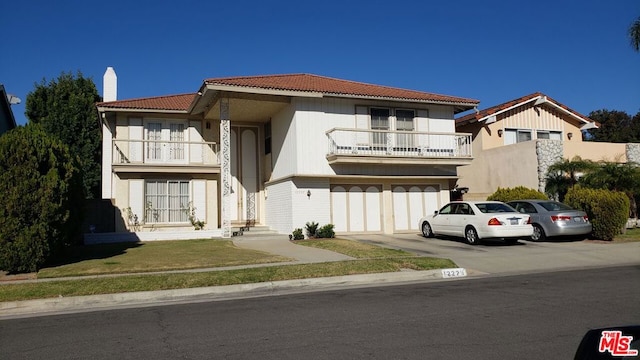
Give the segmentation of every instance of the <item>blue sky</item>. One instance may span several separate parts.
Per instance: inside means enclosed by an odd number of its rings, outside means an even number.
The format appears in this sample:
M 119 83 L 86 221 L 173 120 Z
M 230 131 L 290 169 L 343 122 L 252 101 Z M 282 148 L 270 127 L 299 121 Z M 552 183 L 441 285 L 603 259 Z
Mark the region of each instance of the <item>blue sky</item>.
M 81 71 L 85 77 L 91 77 L 102 95 L 102 77 L 107 66 L 114 66 L 118 76 L 118 99 L 196 92 L 205 78 L 234 76 L 297 73 L 308 73 L 376 84 L 479 99 L 481 109 L 539 91 L 586 115 L 591 111 L 605 108 L 625 111 L 632 115 L 640 111 L 640 55 L 631 48 L 627 34 L 628 27 L 640 14 L 640 0 L 540 0 L 529 2 L 499 0 L 417 1 L 337 1 L 333 0 L 313 1 L 153 1 L 119 0 L 97 1 L 2 1 L 0 5 L 0 30 L 4 39 L 0 59 L 0 81 L 8 92 L 22 98 L 22 104 L 13 107 L 17 122 L 25 124 L 24 104 L 35 83 L 56 78 L 63 72 Z

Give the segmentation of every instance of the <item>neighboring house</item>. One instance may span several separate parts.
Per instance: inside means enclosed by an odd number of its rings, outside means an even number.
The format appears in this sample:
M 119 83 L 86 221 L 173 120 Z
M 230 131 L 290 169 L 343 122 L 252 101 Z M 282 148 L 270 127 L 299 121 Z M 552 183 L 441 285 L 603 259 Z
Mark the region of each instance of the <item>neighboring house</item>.
M 597 128 L 599 124 L 542 93 L 535 93 L 486 109 L 456 118 L 456 131 L 471 133 L 473 138 L 473 150 L 474 158 L 470 165 L 458 167 L 458 187 L 469 187 L 464 199 L 475 200 L 484 200 L 499 187 L 508 187 L 523 186 L 544 191 L 547 170 L 550 165 L 562 159 L 571 159 L 576 156 L 595 161 L 603 160 L 625 162 L 634 159 L 640 159 L 640 154 L 636 144 L 620 144 L 583 141 L 582 130 Z
M 10 95 L 7 94 L 3 85 L 0 83 L 0 135 L 16 127 L 17 126 L 11 107 Z M 12 97 L 16 100 L 18 98 Z
M 471 163 L 471 135 L 455 133 L 454 114 L 477 107 L 477 100 L 374 85 L 307 74 L 206 79 L 197 93 L 105 102 L 96 105 L 103 123 L 103 198 L 111 200 L 120 215 L 116 232 L 135 231 L 139 234 L 192 229 L 189 217 L 207 222 L 205 228 L 214 236 L 230 237 L 234 227 L 261 225 L 286 235 L 312 221 L 321 225 L 333 223 L 337 233 L 389 233 L 418 230 L 417 220 L 445 204 L 457 179 L 456 167 Z

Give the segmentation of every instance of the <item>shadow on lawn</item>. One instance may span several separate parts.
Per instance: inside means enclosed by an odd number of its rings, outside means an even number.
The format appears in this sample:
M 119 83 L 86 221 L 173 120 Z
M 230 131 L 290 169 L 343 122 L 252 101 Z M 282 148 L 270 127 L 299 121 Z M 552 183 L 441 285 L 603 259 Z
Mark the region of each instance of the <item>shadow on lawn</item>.
M 129 249 L 143 246 L 144 244 L 140 242 L 121 242 L 121 243 L 86 245 L 82 245 L 74 246 L 64 249 L 62 253 L 57 256 L 46 263 L 43 267 L 54 267 L 71 264 L 87 260 L 100 259 L 104 259 L 123 254 Z

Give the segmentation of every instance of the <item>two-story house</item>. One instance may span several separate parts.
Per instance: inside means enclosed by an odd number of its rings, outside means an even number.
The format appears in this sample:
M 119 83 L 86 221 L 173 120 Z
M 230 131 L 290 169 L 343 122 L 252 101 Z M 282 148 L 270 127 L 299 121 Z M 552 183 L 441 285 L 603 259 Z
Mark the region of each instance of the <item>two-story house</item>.
M 572 159 L 577 156 L 587 160 L 597 161 L 601 160 L 623 162 L 640 160 L 640 144 L 624 144 L 584 141 L 582 131 L 599 127 L 598 123 L 542 93 L 538 92 L 479 111 L 470 113 L 456 118 L 456 131 L 472 133 L 474 160 L 469 164 L 458 168 L 458 187 L 469 187 L 464 199 L 473 200 L 483 200 L 499 188 L 523 186 L 544 191 L 548 167 L 561 159 Z
M 168 231 L 176 233 L 192 228 L 190 219 L 206 221 L 205 229 L 215 236 L 229 237 L 234 226 L 263 225 L 285 235 L 311 221 L 335 225 L 335 233 L 391 233 L 418 230 L 417 220 L 448 202 L 451 189 L 457 179 L 457 167 L 472 162 L 471 134 L 455 133 L 454 115 L 478 106 L 477 100 L 369 84 L 307 74 L 291 74 L 207 79 L 195 93 L 126 100 L 107 101 L 97 105 L 103 124 L 103 198 L 110 199 L 119 213 L 116 232 L 136 231 L 144 240 Z

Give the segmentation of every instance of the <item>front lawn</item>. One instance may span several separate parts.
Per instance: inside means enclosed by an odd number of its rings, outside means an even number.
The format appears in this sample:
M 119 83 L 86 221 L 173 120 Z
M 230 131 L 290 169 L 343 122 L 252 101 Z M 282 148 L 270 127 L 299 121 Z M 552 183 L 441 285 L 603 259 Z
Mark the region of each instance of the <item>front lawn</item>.
M 425 270 L 458 267 L 449 259 L 421 257 L 399 250 L 388 249 L 352 241 L 337 239 L 324 239 L 295 242 L 304 245 L 319 247 L 346 254 L 359 260 L 318 263 L 255 267 L 230 270 L 207 270 L 185 273 L 139 274 L 134 273 L 184 269 L 204 269 L 236 265 L 259 264 L 292 261 L 287 258 L 262 252 L 235 247 L 231 241 L 211 240 L 172 241 L 84 246 L 72 249 L 53 266 L 42 269 L 38 274 L 38 278 L 45 278 L 110 274 L 115 276 L 83 279 L 56 280 L 37 282 L 5 284 L 0 285 L 0 301 L 16 301 L 45 298 L 176 289 L 322 277 L 391 272 L 396 272 L 404 269 Z
M 38 278 L 46 278 L 110 274 L 118 274 L 219 267 L 293 261 L 288 258 L 253 250 L 237 248 L 232 241 L 203 239 L 199 240 L 175 241 L 163 241 L 139 243 L 125 243 L 79 246 L 70 248 L 61 256 L 56 259 L 55 263 L 40 270 L 37 274 Z

